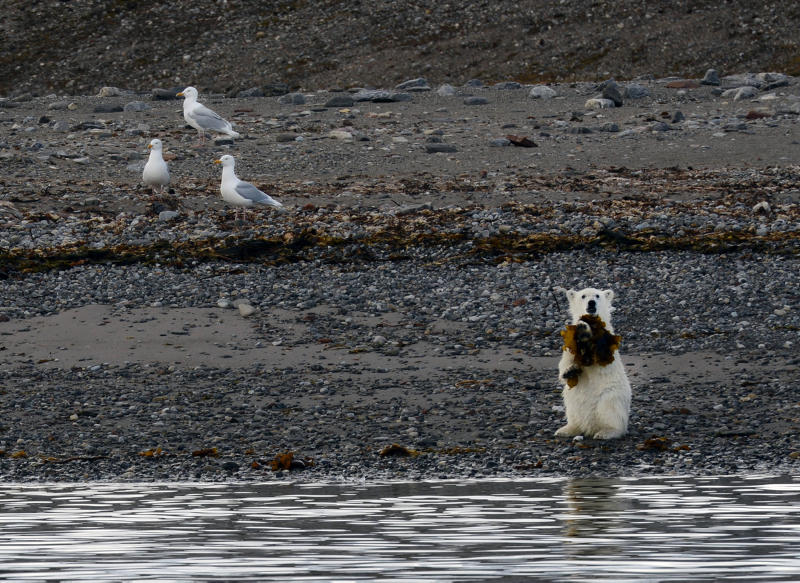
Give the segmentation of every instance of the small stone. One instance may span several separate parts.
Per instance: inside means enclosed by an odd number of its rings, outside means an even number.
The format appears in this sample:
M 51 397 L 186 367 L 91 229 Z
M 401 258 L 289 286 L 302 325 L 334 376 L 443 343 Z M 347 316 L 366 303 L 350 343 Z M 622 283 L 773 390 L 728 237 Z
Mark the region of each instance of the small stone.
M 452 96 L 456 95 L 456 89 L 451 85 L 447 84 L 443 84 L 438 88 L 436 92 L 439 96 L 443 97 Z
M 521 89 L 522 85 L 518 82 L 510 81 L 505 81 L 497 83 L 493 86 L 494 89 L 505 90 L 514 90 Z
M 613 100 L 597 97 L 591 98 L 585 102 L 585 109 L 601 109 L 614 108 L 615 106 Z
M 62 133 L 66 133 L 71 130 L 71 126 L 69 122 L 61 120 L 54 122 L 52 127 L 53 131 Z
M 490 147 L 504 147 L 511 146 L 511 141 L 506 138 L 495 138 L 490 141 L 489 144 Z
M 671 121 L 673 124 L 682 122 L 686 119 L 684 115 L 680 110 L 676 111 L 672 117 Z
M 159 221 L 166 222 L 170 221 L 180 216 L 179 212 L 171 210 L 164 210 L 159 213 L 158 217 Z
M 703 78 L 700 82 L 703 85 L 719 86 L 721 83 L 720 78 L 716 69 L 708 69 L 705 74 Z
M 454 145 L 442 143 L 426 143 L 425 146 L 426 152 L 431 153 L 452 153 L 458 151 Z
M 421 77 L 420 78 L 412 79 L 408 80 L 396 85 L 395 89 L 399 91 L 416 90 L 430 90 L 429 84 L 425 78 Z
M 252 87 L 238 92 L 236 96 L 237 98 L 241 98 L 264 97 L 264 91 L 259 87 Z
M 376 335 L 372 338 L 371 343 L 375 346 L 382 346 L 386 344 L 387 342 L 387 338 L 381 335 Z
M 550 99 L 556 97 L 557 94 L 555 90 L 545 85 L 539 85 L 532 87 L 528 95 L 530 98 L 537 99 Z
M 739 101 L 745 99 L 751 99 L 757 96 L 758 90 L 756 87 L 749 85 L 726 90 L 722 92 L 721 97 L 724 98 L 731 98 L 735 101 Z
M 242 317 L 248 317 L 256 312 L 256 308 L 249 304 L 244 302 L 240 302 L 237 307 L 239 312 Z
M 100 97 L 114 97 L 123 95 L 123 91 L 120 88 L 107 86 L 101 88 L 97 96 Z
M 613 102 L 615 107 L 621 107 L 623 104 L 623 99 L 618 86 L 614 80 L 609 80 L 603 84 L 602 91 L 602 97 Z
M 47 107 L 48 110 L 66 110 L 70 104 L 66 101 L 57 101 L 50 103 Z
M 340 129 L 335 129 L 328 133 L 328 137 L 334 139 L 345 141 L 354 141 L 354 134 L 346 130 Z
M 283 132 L 275 136 L 276 142 L 281 143 L 296 142 L 299 136 L 300 138 L 299 134 L 288 132 Z
M 123 107 L 119 105 L 111 104 L 101 104 L 94 107 L 94 113 L 114 113 L 123 111 Z
M 597 128 L 603 132 L 615 133 L 620 131 L 619 125 L 614 122 L 608 122 Z
M 220 308 L 227 309 L 232 307 L 232 305 L 231 301 L 227 298 L 220 298 L 217 302 L 217 306 Z
M 471 96 L 465 98 L 463 103 L 468 106 L 481 105 L 485 105 L 489 103 L 488 99 L 481 97 Z
M 146 103 L 142 101 L 133 101 L 124 105 L 123 110 L 127 112 L 139 112 L 146 111 L 152 108 Z
M 295 93 L 290 93 L 283 95 L 278 98 L 278 103 L 286 105 L 304 105 L 306 102 L 305 96 L 301 93 Z
M 352 107 L 355 102 L 352 97 L 348 96 L 341 95 L 332 97 L 325 103 L 324 107 L 330 108 Z
M 176 94 L 180 92 L 182 88 L 175 88 L 167 89 L 159 88 L 155 88 L 151 90 L 152 100 L 175 100 L 180 99 Z
M 642 85 L 635 83 L 631 83 L 626 86 L 624 93 L 625 97 L 631 99 L 641 99 L 650 96 L 650 90 L 646 87 Z

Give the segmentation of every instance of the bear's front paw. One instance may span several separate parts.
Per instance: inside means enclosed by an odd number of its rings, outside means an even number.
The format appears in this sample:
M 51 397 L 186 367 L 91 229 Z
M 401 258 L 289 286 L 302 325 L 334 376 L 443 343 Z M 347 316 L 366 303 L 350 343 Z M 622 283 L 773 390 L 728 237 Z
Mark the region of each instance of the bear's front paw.
M 582 320 L 575 324 L 576 330 L 575 338 L 577 342 L 587 342 L 591 340 L 592 336 L 592 330 L 589 324 Z
M 573 365 L 562 374 L 562 379 L 567 382 L 567 385 L 572 389 L 578 382 L 578 378 L 583 370 L 579 366 Z

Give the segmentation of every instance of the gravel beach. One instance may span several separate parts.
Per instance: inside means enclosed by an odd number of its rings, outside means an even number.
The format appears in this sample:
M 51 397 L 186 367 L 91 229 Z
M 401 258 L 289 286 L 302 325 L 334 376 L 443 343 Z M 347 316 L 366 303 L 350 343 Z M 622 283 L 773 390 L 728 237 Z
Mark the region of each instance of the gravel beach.
M 630 476 L 668 474 L 795 473 L 800 456 L 798 371 L 800 262 L 800 86 L 797 78 L 775 73 L 722 76 L 716 85 L 682 78 L 530 86 L 516 83 L 447 85 L 419 78 L 389 89 L 316 90 L 263 98 L 200 94 L 200 100 L 234 123 L 241 139 L 209 139 L 203 147 L 181 118 L 181 103 L 160 92 L 107 88 L 98 96 L 52 95 L 0 98 L 0 481 L 149 480 L 352 480 L 562 476 Z M 609 442 L 553 438 L 564 417 L 556 369 L 568 311 L 558 288 L 591 286 L 615 289 L 615 327 L 634 390 L 629 434 Z M 238 174 L 285 204 L 286 210 L 258 209 L 241 222 L 219 197 L 219 155 L 234 155 Z M 140 180 L 150 139 L 161 138 L 172 178 L 167 193 L 154 199 Z

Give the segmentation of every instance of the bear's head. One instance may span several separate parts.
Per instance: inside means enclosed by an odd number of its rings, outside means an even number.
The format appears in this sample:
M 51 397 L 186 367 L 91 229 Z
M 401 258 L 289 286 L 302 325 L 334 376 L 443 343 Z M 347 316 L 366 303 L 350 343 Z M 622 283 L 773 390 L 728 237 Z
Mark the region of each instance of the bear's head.
M 600 317 L 605 322 L 607 330 L 614 332 L 611 323 L 611 313 L 613 310 L 612 302 L 614 297 L 614 293 L 611 289 L 601 290 L 593 288 L 587 288 L 577 291 L 571 289 L 565 291 L 567 297 L 569 302 L 570 315 L 575 324 L 583 315 L 588 314 Z

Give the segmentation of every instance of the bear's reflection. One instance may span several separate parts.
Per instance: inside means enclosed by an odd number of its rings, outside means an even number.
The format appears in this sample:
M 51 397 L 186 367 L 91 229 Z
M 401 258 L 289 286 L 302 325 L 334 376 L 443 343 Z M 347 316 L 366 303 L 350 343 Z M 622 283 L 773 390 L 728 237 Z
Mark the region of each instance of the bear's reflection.
M 614 533 L 624 526 L 625 515 L 629 507 L 628 501 L 619 495 L 619 479 L 592 478 L 590 479 L 574 479 L 566 481 L 563 488 L 564 498 L 567 504 L 567 512 L 564 518 L 564 536 L 576 545 L 569 545 L 571 555 L 591 555 L 617 553 L 619 549 Z

